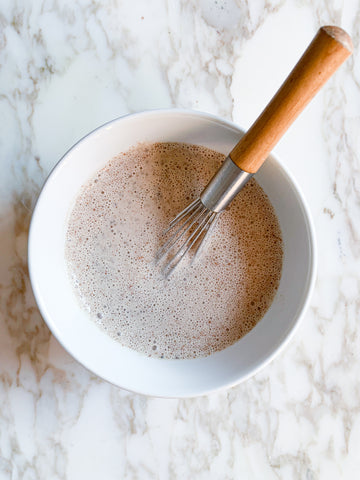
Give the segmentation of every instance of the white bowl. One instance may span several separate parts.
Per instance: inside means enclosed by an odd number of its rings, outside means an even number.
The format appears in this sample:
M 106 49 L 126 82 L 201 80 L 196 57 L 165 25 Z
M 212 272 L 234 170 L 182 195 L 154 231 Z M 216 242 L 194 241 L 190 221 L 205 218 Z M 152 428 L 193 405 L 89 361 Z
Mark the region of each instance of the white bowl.
M 284 240 L 284 260 L 280 285 L 272 305 L 260 322 L 244 337 L 228 348 L 204 358 L 187 360 L 171 360 L 150 358 L 122 346 L 101 330 L 80 307 L 69 279 L 65 262 L 64 251 L 67 216 L 82 185 L 112 158 L 140 141 L 157 142 L 183 142 L 204 145 L 227 155 L 244 132 L 234 124 L 205 113 L 175 109 L 151 111 L 125 116 L 108 123 L 87 135 L 68 151 L 52 171 L 43 188 L 33 214 L 29 237 L 29 271 L 35 297 L 43 317 L 55 337 L 72 356 L 87 368 L 104 379 L 124 389 L 149 395 L 167 397 L 187 397 L 199 395 L 234 385 L 253 375 L 273 358 L 290 339 L 307 306 L 314 282 L 316 262 L 314 232 L 306 203 L 295 181 L 274 156 L 270 157 L 255 177 L 271 200 L 279 220 Z

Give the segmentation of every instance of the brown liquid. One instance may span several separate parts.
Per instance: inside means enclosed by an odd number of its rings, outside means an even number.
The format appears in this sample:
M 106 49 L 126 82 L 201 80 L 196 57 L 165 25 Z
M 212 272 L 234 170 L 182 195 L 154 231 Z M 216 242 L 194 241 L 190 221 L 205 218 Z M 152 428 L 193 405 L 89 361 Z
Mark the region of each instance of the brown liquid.
M 155 252 L 163 242 L 162 232 L 172 218 L 190 202 L 197 197 L 224 159 L 224 155 L 203 147 L 174 143 L 142 144 L 112 160 L 81 190 L 69 218 L 66 249 L 69 271 L 81 303 L 91 317 L 111 336 L 126 346 L 150 356 L 165 358 L 189 358 L 205 356 L 229 346 L 251 330 L 263 316 L 272 302 L 280 281 L 283 254 L 281 232 L 274 210 L 267 197 L 255 180 L 251 180 L 221 216 L 198 262 L 191 266 L 185 261 L 169 279 L 165 279 L 154 263 Z

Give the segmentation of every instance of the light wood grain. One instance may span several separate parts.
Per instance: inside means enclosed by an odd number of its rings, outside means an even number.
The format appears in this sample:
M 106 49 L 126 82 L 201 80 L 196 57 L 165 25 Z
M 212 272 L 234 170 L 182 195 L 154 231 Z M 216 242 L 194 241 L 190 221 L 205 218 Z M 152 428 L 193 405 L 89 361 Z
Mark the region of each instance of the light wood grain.
M 351 55 L 353 47 L 351 39 L 347 33 L 339 27 L 329 26 L 323 26 L 319 31 L 301 58 L 285 81 L 259 117 L 230 153 L 230 157 L 241 169 L 254 174 L 263 163 L 273 148 L 297 117 L 326 82 L 345 60 Z

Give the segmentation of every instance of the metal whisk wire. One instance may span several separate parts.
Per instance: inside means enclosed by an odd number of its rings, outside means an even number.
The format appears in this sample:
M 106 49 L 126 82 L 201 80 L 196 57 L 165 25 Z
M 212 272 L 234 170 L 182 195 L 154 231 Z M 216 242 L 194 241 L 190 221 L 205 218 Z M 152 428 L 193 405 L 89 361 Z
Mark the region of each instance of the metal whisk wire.
M 172 234 L 159 250 L 156 255 L 155 259 L 156 263 L 165 261 L 165 266 L 161 269 L 167 278 L 175 269 L 188 252 L 194 247 L 195 252 L 192 261 L 196 260 L 199 256 L 205 244 L 211 230 L 213 229 L 220 214 L 244 185 L 251 178 L 252 174 L 243 171 L 233 163 L 233 162 L 228 156 L 223 164 L 197 199 L 190 204 L 171 221 L 164 235 L 168 234 L 172 230 Z
M 197 253 L 204 243 L 208 232 L 217 215 L 216 213 L 206 208 L 202 203 L 200 199 L 197 199 L 188 206 L 173 219 L 164 234 L 175 228 L 175 230 L 170 237 L 159 250 L 156 255 L 156 263 L 160 262 L 165 257 L 171 256 L 163 268 L 164 275 L 167 277 L 173 272 L 176 267 L 194 245 L 199 242 L 198 248 L 196 250 L 195 258 Z

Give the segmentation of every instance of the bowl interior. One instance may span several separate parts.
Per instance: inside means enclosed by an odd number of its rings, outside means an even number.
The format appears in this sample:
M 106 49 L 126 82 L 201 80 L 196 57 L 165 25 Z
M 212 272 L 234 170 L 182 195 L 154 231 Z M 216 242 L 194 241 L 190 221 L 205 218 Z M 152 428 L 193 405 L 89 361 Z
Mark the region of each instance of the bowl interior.
M 207 114 L 172 110 L 149 112 L 122 117 L 94 131 L 74 146 L 57 165 L 46 182 L 37 203 L 32 219 L 29 241 L 29 270 L 34 293 L 43 316 L 52 332 L 69 353 L 86 367 L 101 377 L 125 389 L 150 395 L 170 397 L 184 397 L 198 395 L 238 383 L 254 373 L 271 359 L 290 336 L 298 322 L 307 302 L 314 278 L 314 240 L 310 220 L 301 195 L 294 182 L 275 158 L 271 156 L 258 173 L 256 178 L 269 197 L 276 211 L 282 231 L 284 243 L 284 263 L 280 285 L 272 306 L 253 330 L 231 347 L 205 358 L 190 360 L 175 360 L 153 359 L 123 347 L 113 340 L 89 319 L 78 303 L 68 277 L 64 256 L 64 247 L 67 217 L 81 186 L 114 156 L 141 141 L 165 141 L 193 143 L 206 146 L 227 154 L 237 142 L 242 131 L 234 125 Z

